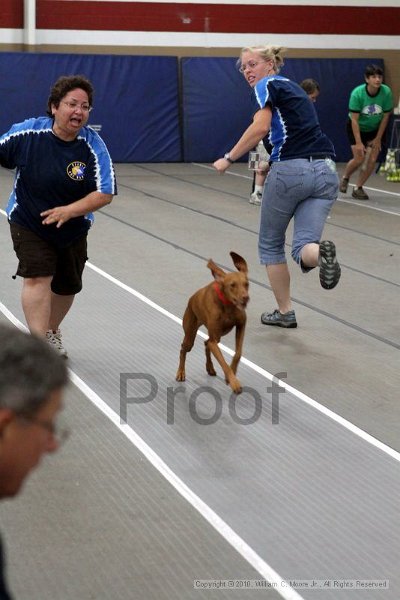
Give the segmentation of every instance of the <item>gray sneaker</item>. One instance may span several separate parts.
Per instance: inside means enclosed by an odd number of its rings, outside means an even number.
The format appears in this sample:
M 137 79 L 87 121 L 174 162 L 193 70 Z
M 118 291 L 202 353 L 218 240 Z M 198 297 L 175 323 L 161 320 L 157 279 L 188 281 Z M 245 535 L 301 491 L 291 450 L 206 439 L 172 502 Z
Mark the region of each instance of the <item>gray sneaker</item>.
M 348 186 L 349 182 L 349 178 L 347 178 L 343 177 L 340 184 L 340 188 L 339 188 L 341 193 L 346 193 L 347 191 Z
M 63 345 L 62 340 L 62 335 L 60 329 L 56 331 L 48 330 L 46 333 L 46 340 L 59 354 L 65 358 L 69 358 L 67 352 Z
M 292 310 L 282 314 L 279 309 L 275 309 L 272 313 L 264 312 L 261 316 L 261 323 L 267 325 L 272 325 L 287 328 L 297 328 L 297 323 L 294 310 Z
M 363 189 L 362 187 L 357 188 L 356 186 L 353 190 L 352 195 L 353 198 L 360 200 L 369 200 L 369 197 Z

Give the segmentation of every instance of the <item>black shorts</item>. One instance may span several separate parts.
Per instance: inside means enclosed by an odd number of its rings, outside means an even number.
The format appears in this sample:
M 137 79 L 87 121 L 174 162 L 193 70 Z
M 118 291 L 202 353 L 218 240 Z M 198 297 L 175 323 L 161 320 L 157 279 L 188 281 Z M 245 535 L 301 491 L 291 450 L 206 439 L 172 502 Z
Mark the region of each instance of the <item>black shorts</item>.
M 375 129 L 377 130 L 362 132 L 364 131 L 360 131 L 361 140 L 364 146 L 370 141 L 374 139 L 375 139 L 376 135 L 377 135 L 378 129 Z M 356 144 L 356 140 L 355 140 L 352 128 L 351 121 L 352 120 L 348 120 L 346 129 L 349 141 L 352 146 Z M 384 142 L 384 138 L 382 138 L 382 142 Z
M 10 223 L 10 229 L 15 253 L 19 261 L 17 275 L 26 278 L 45 277 L 52 276 L 51 289 L 55 294 L 64 295 L 74 295 L 82 290 L 82 275 L 87 257 L 87 233 L 83 236 L 66 248 L 58 248 L 43 239 L 30 230 L 17 224 Z

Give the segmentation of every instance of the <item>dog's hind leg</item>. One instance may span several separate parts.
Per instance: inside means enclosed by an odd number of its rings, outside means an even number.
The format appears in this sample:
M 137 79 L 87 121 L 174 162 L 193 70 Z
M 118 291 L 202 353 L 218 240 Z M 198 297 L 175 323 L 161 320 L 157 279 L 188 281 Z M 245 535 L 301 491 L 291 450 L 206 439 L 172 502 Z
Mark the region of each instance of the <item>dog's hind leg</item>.
M 183 321 L 183 328 L 185 333 L 183 341 L 181 345 L 179 366 L 176 375 L 176 381 L 185 381 L 185 368 L 186 354 L 191 351 L 192 347 L 193 347 L 197 331 L 199 326 L 197 318 L 190 307 L 188 306 L 184 314 Z

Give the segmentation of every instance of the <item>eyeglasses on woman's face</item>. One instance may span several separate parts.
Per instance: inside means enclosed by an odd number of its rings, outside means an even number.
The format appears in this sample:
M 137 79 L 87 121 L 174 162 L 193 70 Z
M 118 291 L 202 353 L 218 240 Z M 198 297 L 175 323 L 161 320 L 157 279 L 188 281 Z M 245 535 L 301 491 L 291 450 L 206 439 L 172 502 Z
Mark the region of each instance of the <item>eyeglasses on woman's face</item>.
M 242 73 L 243 73 L 248 69 L 253 69 L 257 67 L 259 65 L 266 62 L 267 61 L 262 60 L 258 61 L 254 60 L 251 60 L 246 63 L 242 64 L 239 68 L 239 72 Z
M 81 104 L 77 103 L 78 102 L 73 102 L 61 100 L 61 103 L 65 105 L 70 109 L 74 111 L 78 109 L 83 110 L 81 111 L 87 113 L 91 112 L 92 108 L 90 105 L 85 103 Z

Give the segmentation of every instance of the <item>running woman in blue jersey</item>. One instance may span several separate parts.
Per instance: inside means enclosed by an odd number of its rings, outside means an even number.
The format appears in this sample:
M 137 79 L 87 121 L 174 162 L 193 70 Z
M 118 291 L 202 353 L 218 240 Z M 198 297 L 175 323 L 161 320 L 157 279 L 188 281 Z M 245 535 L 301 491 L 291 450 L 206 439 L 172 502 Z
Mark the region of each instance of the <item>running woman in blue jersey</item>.
M 254 89 L 259 109 L 255 114 L 252 123 L 232 149 L 213 164 L 219 173 L 224 173 L 232 163 L 253 148 L 263 139 L 273 147 L 270 159 L 271 167 L 267 176 L 262 198 L 259 239 L 259 255 L 261 264 L 265 264 L 268 276 L 278 307 L 274 312 L 266 312 L 261 315 L 262 324 L 291 328 L 297 327 L 295 312 L 292 308 L 290 292 L 290 276 L 285 254 L 285 236 L 290 220 L 294 219 L 292 250 L 292 256 L 304 273 L 319 266 L 320 283 L 324 289 L 334 289 L 340 278 L 341 270 L 336 258 L 336 250 L 333 241 L 320 241 L 324 225 L 331 208 L 337 197 L 339 181 L 333 159 L 335 155 L 332 143 L 321 131 L 316 112 L 305 91 L 297 84 L 278 74 L 283 65 L 282 48 L 267 46 L 243 48 L 240 57 L 240 69 L 247 81 Z
M 63 355 L 67 355 L 62 342 L 59 326 L 71 307 L 75 296 L 82 288 L 82 274 L 87 258 L 87 234 L 93 220 L 92 212 L 110 203 L 116 190 L 113 164 L 105 144 L 95 131 L 86 126 L 93 101 L 93 85 L 84 76 L 61 76 L 52 87 L 47 106 L 48 117 L 32 118 L 12 126 L 8 132 L 0 137 L 0 165 L 15 170 L 15 180 L 7 208 L 8 217 L 15 252 L 19 261 L 17 275 L 23 277 L 22 305 L 29 330 L 43 336 Z

